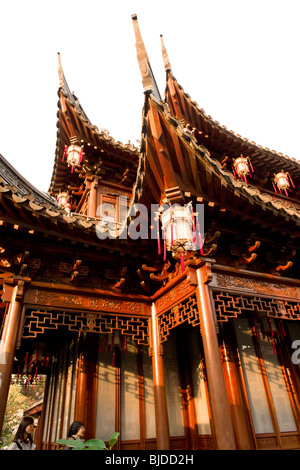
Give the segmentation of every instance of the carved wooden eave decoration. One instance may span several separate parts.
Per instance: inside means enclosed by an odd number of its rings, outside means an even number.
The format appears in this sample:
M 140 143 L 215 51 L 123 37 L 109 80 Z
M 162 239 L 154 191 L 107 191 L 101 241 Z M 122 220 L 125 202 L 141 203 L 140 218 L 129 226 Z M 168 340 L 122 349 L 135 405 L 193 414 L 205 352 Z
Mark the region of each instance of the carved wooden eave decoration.
M 120 182 L 125 186 L 131 188 L 136 178 L 139 150 L 130 143 L 126 144 L 116 141 L 110 136 L 108 131 L 104 129 L 100 131 L 96 126 L 92 124 L 83 109 L 77 97 L 71 92 L 66 80 L 59 61 L 59 87 L 58 94 L 59 98 L 58 105 L 57 137 L 55 158 L 49 193 L 56 194 L 62 189 L 66 190 L 69 185 L 74 186 L 80 186 L 80 175 L 86 175 L 96 173 L 101 174 L 101 170 L 105 172 L 105 167 L 114 174 L 118 172 Z M 84 147 L 85 158 L 83 164 L 71 174 L 67 164 L 66 160 L 62 161 L 65 147 L 70 145 L 71 142 Z
M 237 134 L 223 126 L 218 122 L 213 120 L 211 116 L 207 115 L 203 109 L 188 95 L 178 83 L 168 68 L 165 95 L 165 101 L 168 105 L 171 116 L 176 117 L 182 124 L 187 129 L 194 135 L 198 144 L 204 146 L 209 150 L 211 157 L 217 159 L 224 167 L 231 171 L 231 166 L 232 158 L 236 158 L 242 155 L 250 158 L 255 171 L 252 180 L 248 182 L 275 196 L 279 196 L 274 194 L 271 183 L 274 174 L 282 170 L 291 174 L 296 188 L 291 193 L 290 198 L 299 202 L 300 194 L 300 162 L 295 159 L 261 146 Z M 164 62 L 166 53 L 163 48 L 163 52 Z
M 19 195 L 18 190 L 19 185 L 16 175 L 15 180 L 16 186 L 7 183 L 0 178 L 0 237 L 3 230 L 10 230 L 23 236 L 33 240 L 37 237 L 47 237 L 45 238 L 73 244 L 80 244 L 86 247 L 93 247 L 99 251 L 105 252 L 110 252 L 127 253 L 143 251 L 144 247 L 140 242 L 129 239 L 124 241 L 117 238 L 100 240 L 97 235 L 97 225 L 100 221 L 96 218 L 88 218 L 78 214 L 69 215 L 57 205 L 57 203 L 47 196 L 43 199 L 42 194 L 37 193 L 35 198 L 34 188 L 31 194 L 27 185 L 27 194 Z M 8 256 L 8 260 L 12 259 Z

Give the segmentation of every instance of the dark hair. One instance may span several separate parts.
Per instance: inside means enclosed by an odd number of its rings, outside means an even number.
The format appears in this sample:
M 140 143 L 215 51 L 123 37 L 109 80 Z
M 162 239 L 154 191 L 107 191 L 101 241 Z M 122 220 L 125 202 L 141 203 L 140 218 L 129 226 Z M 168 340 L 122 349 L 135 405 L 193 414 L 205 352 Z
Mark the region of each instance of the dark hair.
M 15 435 L 14 440 L 21 439 L 19 440 L 24 440 L 25 438 L 24 434 L 27 427 L 28 426 L 34 423 L 34 419 L 31 417 L 23 417 L 23 418 L 20 423 Z M 32 437 L 29 433 L 27 437 L 28 437 L 31 443 L 32 443 Z
M 80 421 L 76 421 L 72 423 L 69 428 L 68 437 L 73 437 L 71 436 L 76 435 L 79 430 L 84 424 Z

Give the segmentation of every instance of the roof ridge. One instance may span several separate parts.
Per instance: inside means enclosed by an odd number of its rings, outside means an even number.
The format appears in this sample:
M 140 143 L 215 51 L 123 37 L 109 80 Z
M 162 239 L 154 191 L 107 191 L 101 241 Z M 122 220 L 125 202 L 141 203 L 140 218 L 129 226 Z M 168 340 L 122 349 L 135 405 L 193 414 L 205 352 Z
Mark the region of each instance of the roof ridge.
M 213 126 L 217 126 L 220 130 L 224 131 L 231 135 L 231 136 L 240 140 L 244 143 L 251 146 L 256 148 L 257 150 L 266 152 L 271 155 L 276 157 L 283 158 L 293 163 L 300 165 L 300 161 L 295 158 L 296 157 L 291 157 L 275 150 L 272 150 L 267 147 L 263 147 L 263 146 L 253 141 L 251 141 L 247 138 L 240 135 L 229 129 L 215 120 L 202 108 L 201 109 L 199 105 L 196 101 L 192 100 L 191 96 L 186 92 L 183 87 L 178 81 L 170 70 L 168 73 L 177 84 L 180 89 L 182 90 L 184 95 L 203 117 L 209 121 Z
M 9 185 L 15 188 L 17 192 L 17 195 L 22 197 L 28 195 L 30 195 L 47 204 L 51 204 L 53 207 L 57 207 L 57 201 L 45 192 L 38 189 L 16 170 L 16 168 L 4 158 L 4 157 L 0 152 L 0 175 L 3 182 L 4 182 L 5 186 Z
M 208 149 L 203 146 L 198 144 L 194 136 L 189 132 L 185 131 L 179 119 L 171 115 L 166 103 L 159 103 L 153 99 L 155 105 L 161 108 L 166 118 L 175 129 L 174 129 L 178 136 L 186 141 L 193 146 L 199 158 L 199 152 L 203 153 L 201 156 L 211 167 L 212 165 L 214 170 L 227 180 L 230 179 L 230 183 L 240 192 L 247 197 L 252 197 L 259 198 L 261 204 L 273 205 L 273 210 L 283 210 L 288 216 L 292 218 L 295 216 L 300 219 L 300 209 L 296 207 L 292 204 L 287 206 L 286 202 L 282 200 L 277 196 L 273 196 L 267 193 L 262 192 L 260 189 L 253 185 L 250 185 L 241 180 L 235 180 L 233 174 L 228 170 L 222 168 L 220 162 L 212 157 Z M 181 132 L 177 132 L 179 128 Z

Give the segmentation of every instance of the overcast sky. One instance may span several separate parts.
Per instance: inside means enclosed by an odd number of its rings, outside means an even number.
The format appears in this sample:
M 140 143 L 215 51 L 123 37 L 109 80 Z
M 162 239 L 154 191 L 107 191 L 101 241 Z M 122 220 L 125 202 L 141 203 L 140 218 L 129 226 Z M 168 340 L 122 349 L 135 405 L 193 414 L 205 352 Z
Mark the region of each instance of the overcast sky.
M 186 2 L 175 0 L 132 1 L 128 0 L 52 0 L 48 2 L 39 0 L 1 0 L 0 5 L 0 109 L 0 153 L 27 179 L 40 190 L 47 191 L 50 185 L 55 153 L 58 91 L 58 63 L 57 52 L 61 53 L 62 66 L 70 89 L 75 92 L 92 124 L 108 130 L 114 139 L 126 143 L 129 139 L 135 146 L 140 138 L 143 101 L 143 88 L 137 60 L 131 15 L 136 13 L 151 65 L 162 96 L 165 88 L 165 73 L 161 53 L 160 34 L 163 34 L 174 76 L 184 89 L 212 118 L 236 133 L 263 146 L 300 160 L 299 123 L 300 95 L 299 53 L 300 35 L 298 7 L 300 0 L 190 0 Z

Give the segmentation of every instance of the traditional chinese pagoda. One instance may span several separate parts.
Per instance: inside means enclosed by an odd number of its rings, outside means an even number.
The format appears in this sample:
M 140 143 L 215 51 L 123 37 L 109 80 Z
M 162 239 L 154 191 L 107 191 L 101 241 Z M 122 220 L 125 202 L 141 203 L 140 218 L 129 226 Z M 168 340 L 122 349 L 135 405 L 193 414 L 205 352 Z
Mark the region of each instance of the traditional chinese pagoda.
M 40 376 L 46 377 L 43 405 L 40 409 L 36 442 L 39 449 L 57 449 L 57 439 L 66 438 L 69 424 L 77 419 L 85 423 L 87 437 L 108 440 L 113 431 L 121 432 L 116 448 L 123 450 L 300 449 L 300 286 L 299 274 L 300 186 L 300 165 L 295 159 L 256 144 L 225 128 L 204 112 L 175 79 L 162 36 L 162 52 L 166 75 L 165 95 L 161 98 L 140 32 L 137 17 L 132 17 L 144 95 L 140 148 L 120 143 L 91 123 L 77 97 L 70 90 L 59 59 L 57 138 L 53 171 L 48 195 L 38 191 L 1 156 L 0 163 L 0 248 L 1 314 L 2 324 L 0 350 L 0 429 L 3 422 L 12 374 L 26 386 L 34 387 Z

